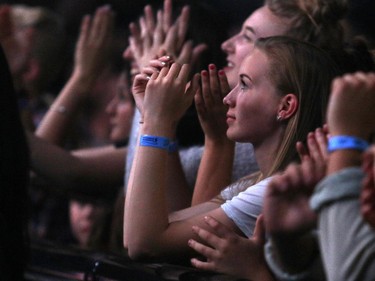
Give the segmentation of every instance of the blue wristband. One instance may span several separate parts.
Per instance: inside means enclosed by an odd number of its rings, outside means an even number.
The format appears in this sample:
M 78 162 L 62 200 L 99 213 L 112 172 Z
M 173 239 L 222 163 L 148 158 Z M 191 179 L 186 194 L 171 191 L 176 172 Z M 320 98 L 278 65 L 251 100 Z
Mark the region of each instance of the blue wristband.
M 340 136 L 334 136 L 328 139 L 328 151 L 329 153 L 333 152 L 337 150 L 350 149 L 362 151 L 366 150 L 369 146 L 368 142 L 360 138 L 352 136 L 338 135 Z
M 161 149 L 166 150 L 168 151 L 169 149 L 170 142 L 169 138 L 157 136 L 147 135 L 141 135 L 140 140 L 140 146 L 152 147 Z

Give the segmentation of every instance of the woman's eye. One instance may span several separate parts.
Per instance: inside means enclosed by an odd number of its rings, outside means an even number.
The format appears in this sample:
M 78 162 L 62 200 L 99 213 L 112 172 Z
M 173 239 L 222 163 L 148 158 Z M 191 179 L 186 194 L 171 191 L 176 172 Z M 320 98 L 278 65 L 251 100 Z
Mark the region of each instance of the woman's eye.
M 247 85 L 242 81 L 240 81 L 240 88 L 241 90 L 245 90 L 247 87 Z

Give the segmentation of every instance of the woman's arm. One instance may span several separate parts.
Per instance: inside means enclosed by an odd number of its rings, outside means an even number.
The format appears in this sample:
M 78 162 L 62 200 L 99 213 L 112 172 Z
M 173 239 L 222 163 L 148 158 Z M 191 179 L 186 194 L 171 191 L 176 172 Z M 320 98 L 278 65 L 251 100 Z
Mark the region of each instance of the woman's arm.
M 52 143 L 59 145 L 63 144 L 64 137 L 66 136 L 67 130 L 74 121 L 80 109 L 94 85 L 96 80 L 102 72 L 108 57 L 110 44 L 112 37 L 114 16 L 108 5 L 98 8 L 92 20 L 89 15 L 84 17 L 81 24 L 81 29 L 75 52 L 75 63 L 73 73 L 64 87 L 46 114 L 36 131 L 36 135 Z
M 117 149 L 112 146 L 105 147 L 96 149 L 82 150 L 70 153 L 35 136 L 31 133 L 27 131 L 27 137 L 31 153 L 31 165 L 34 172 L 38 175 L 48 180 L 60 188 L 82 190 L 96 192 L 105 192 L 107 188 L 122 186 L 123 181 L 123 174 L 125 163 L 126 148 Z
M 198 172 L 197 180 L 194 189 L 192 201 L 192 205 L 200 204 L 209 200 L 218 195 L 225 186 L 229 185 L 231 181 L 234 157 L 234 149 L 235 143 L 227 138 L 226 133 L 227 128 L 226 119 L 227 108 L 223 103 L 223 99 L 230 90 L 225 73 L 221 70 L 218 72 L 214 64 L 209 64 L 209 71 L 205 70 L 201 72 L 201 88 L 195 96 L 195 102 L 200 122 L 205 134 L 205 144 L 203 153 Z
M 178 258 L 191 256 L 192 252 L 187 243 L 190 238 L 198 239 L 193 233 L 191 227 L 196 224 L 204 228 L 206 227 L 203 218 L 208 213 L 232 229 L 236 229 L 233 222 L 227 217 L 221 208 L 186 219 L 169 223 L 169 215 L 166 197 L 166 188 L 168 169 L 168 150 L 138 145 L 130 176 L 125 203 L 124 226 L 124 244 L 131 258 L 151 258 L 155 257 L 162 258 Z M 198 85 L 198 76 L 194 78 L 191 88 L 185 93 L 185 89 L 189 68 L 185 65 L 172 64 L 171 69 L 163 68 L 158 76 L 154 73 L 147 85 L 143 106 L 143 123 L 140 131 L 140 135 L 149 135 L 169 138 L 173 138 L 176 126 L 179 119 L 190 105 Z M 135 95 L 143 95 L 143 93 L 134 91 Z

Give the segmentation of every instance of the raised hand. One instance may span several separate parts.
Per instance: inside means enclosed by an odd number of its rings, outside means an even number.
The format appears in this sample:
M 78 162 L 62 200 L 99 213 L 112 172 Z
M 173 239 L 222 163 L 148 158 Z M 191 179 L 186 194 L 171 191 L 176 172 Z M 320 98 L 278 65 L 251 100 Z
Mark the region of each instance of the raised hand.
M 375 129 L 375 73 L 369 73 L 367 74 L 358 72 L 354 74 L 348 74 L 342 77 L 335 79 L 332 85 L 332 90 L 329 103 L 327 115 L 327 121 L 330 133 L 333 135 L 348 135 L 360 137 L 366 140 Z
M 77 76 L 84 82 L 93 83 L 102 71 L 108 58 L 112 41 L 114 20 L 114 15 L 109 6 L 102 6 L 96 10 L 94 17 L 86 16 L 82 19 L 80 32 L 76 47 L 75 54 L 74 68 L 73 75 Z
M 193 230 L 205 244 L 203 244 L 192 239 L 188 241 L 188 245 L 200 254 L 206 258 L 206 261 L 196 258 L 191 259 L 192 265 L 200 269 L 224 273 L 253 280 L 273 280 L 268 271 L 264 258 L 263 251 L 263 247 L 265 242 L 263 221 L 261 215 L 257 221 L 254 234 L 251 239 L 245 238 L 240 236 L 212 217 L 205 218 L 207 224 L 213 231 L 208 231 L 193 225 Z
M 362 167 L 365 173 L 365 177 L 362 184 L 361 199 L 361 212 L 363 217 L 371 226 L 375 228 L 375 146 L 373 145 L 369 150 L 364 153 Z
M 143 68 L 141 73 L 136 75 L 133 82 L 132 88 L 132 92 L 136 105 L 136 106 L 143 117 L 143 104 L 144 96 L 148 80 L 149 81 L 153 73 L 159 73 L 163 67 L 169 67 L 173 60 L 168 56 L 164 56 L 157 59 L 149 61 L 149 65 Z
M 155 122 L 164 124 L 165 126 L 176 125 L 179 120 L 192 103 L 194 95 L 199 86 L 199 75 L 195 75 L 189 87 L 186 90 L 190 69 L 189 65 L 181 65 L 175 62 L 170 68 L 166 67 L 161 69 L 160 73 L 154 72 L 147 84 L 143 102 L 143 117 L 145 122 L 151 123 Z
M 151 6 L 146 6 L 144 10 L 144 16 L 139 19 L 139 24 L 131 23 L 130 28 L 131 35 L 129 39 L 129 47 L 125 50 L 123 55 L 125 59 L 133 60 L 133 65 L 132 74 L 139 73 L 145 67 L 149 65 L 149 61 L 161 56 L 166 53 L 181 64 L 189 63 L 196 60 L 199 56 L 207 47 L 203 44 L 193 47 L 191 42 L 185 40 L 188 27 L 189 17 L 189 8 L 185 5 L 176 21 L 172 24 L 172 0 L 164 0 L 164 11 L 157 11 L 157 17 L 156 24 Z
M 307 149 L 300 142 L 296 144 L 301 160 L 301 164 L 290 164 L 283 174 L 277 175 L 271 181 L 267 189 L 264 208 L 265 223 L 267 231 L 272 234 L 291 235 L 298 235 L 312 228 L 316 222 L 316 216 L 309 206 L 310 197 L 317 183 L 325 176 L 328 156 L 327 149 L 327 129 L 318 128 L 313 132 L 309 133 L 307 139 Z
M 315 185 L 314 177 L 309 173 L 314 174 L 313 162 L 307 159 L 302 165 L 290 164 L 283 174 L 277 175 L 272 179 L 268 186 L 264 202 L 264 215 L 266 230 L 272 235 L 280 235 L 284 237 L 291 236 L 297 236 L 313 228 L 316 222 L 316 216 L 309 206 L 309 201 Z
M 227 142 L 229 141 L 226 135 L 227 126 L 226 121 L 227 106 L 223 104 L 223 99 L 230 91 L 229 85 L 225 73 L 221 69 L 219 72 L 214 64 L 209 64 L 209 71 L 203 70 L 201 73 L 201 88 L 195 96 L 195 103 L 202 128 L 205 134 L 206 140 L 214 142 Z

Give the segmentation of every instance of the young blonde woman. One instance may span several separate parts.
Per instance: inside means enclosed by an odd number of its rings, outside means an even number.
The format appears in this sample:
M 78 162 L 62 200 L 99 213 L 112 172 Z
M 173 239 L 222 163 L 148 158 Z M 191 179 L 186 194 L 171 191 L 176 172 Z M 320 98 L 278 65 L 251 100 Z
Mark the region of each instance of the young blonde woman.
M 227 135 L 231 140 L 253 143 L 256 157 L 261 172 L 255 183 L 237 196 L 223 204 L 212 201 L 170 214 L 167 210 L 165 185 L 168 175 L 167 165 L 169 152 L 173 147 L 176 123 L 191 103 L 198 86 L 197 75 L 193 79 L 191 85 L 185 93 L 189 69 L 187 65 L 174 64 L 169 68 L 165 67 L 159 73 L 154 73 L 149 80 L 142 74 L 137 75 L 133 87 L 133 93 L 142 114 L 142 124 L 135 159 L 130 178 L 125 204 L 124 227 L 124 243 L 132 259 L 150 258 L 174 260 L 194 257 L 194 254 L 187 243 L 193 239 L 203 242 L 192 230 L 192 226 L 208 229 L 204 218 L 208 216 L 215 218 L 239 235 L 251 237 L 257 217 L 261 213 L 263 195 L 267 184 L 274 173 L 283 169 L 289 162 L 298 159 L 294 144 L 299 140 L 305 140 L 307 133 L 322 124 L 331 81 L 336 74 L 336 66 L 324 52 L 308 44 L 284 37 L 273 37 L 259 40 L 242 64 L 238 77 L 238 84 L 224 99 L 224 103 L 228 106 L 227 119 L 228 128 Z M 268 274 L 265 268 L 257 269 L 257 274 Z M 326 66 L 323 70 L 320 65 Z

